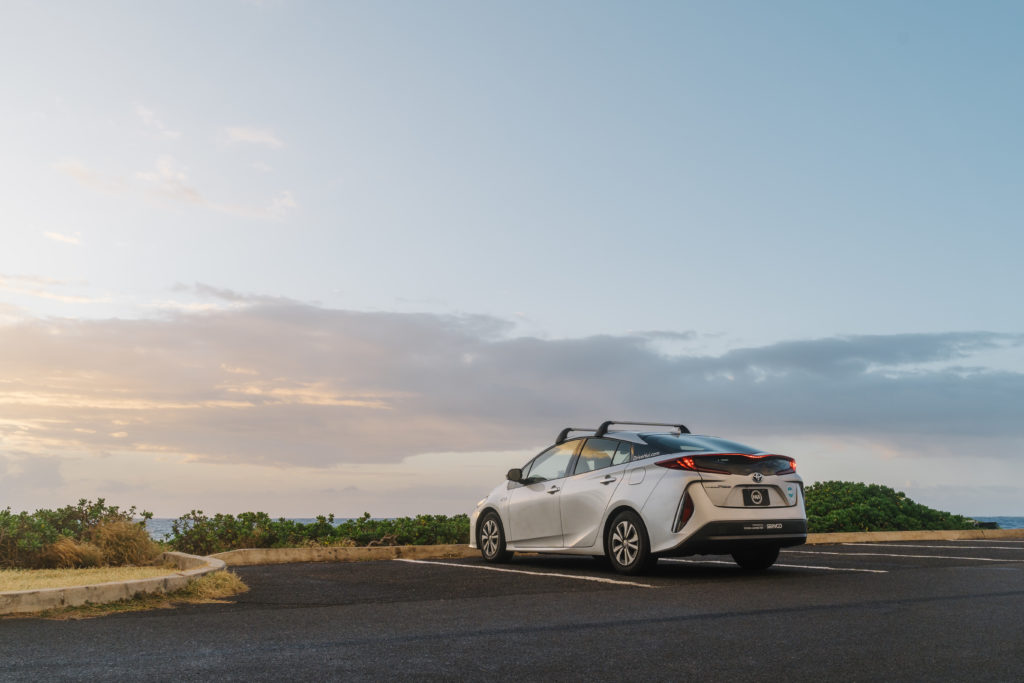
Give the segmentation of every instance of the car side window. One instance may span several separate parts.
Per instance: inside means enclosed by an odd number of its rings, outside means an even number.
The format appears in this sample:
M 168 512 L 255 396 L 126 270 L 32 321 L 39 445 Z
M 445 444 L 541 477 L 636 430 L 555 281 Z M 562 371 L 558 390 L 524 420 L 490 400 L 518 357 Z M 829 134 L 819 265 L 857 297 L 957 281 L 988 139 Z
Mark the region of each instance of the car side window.
M 524 478 L 529 484 L 565 477 L 570 463 L 579 444 L 578 439 L 553 446 L 536 457 L 530 465 L 527 473 L 524 474 Z
M 601 469 L 610 466 L 613 462 L 613 458 L 619 445 L 617 440 L 598 438 L 588 438 L 581 451 L 574 470 L 574 474 L 581 474 Z
M 612 458 L 612 465 L 618 465 L 629 461 L 631 456 L 632 451 L 631 444 L 627 442 L 620 442 L 619 445 Z
M 644 444 L 633 444 L 631 460 L 635 461 L 653 457 L 663 454 L 663 449 L 656 445 Z

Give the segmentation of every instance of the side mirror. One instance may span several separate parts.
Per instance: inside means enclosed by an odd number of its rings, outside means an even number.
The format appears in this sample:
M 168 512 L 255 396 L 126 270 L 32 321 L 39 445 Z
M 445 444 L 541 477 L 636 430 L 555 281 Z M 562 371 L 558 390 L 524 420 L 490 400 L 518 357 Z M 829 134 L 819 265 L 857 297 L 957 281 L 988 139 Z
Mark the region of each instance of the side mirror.
M 522 483 L 522 470 L 519 468 L 513 468 L 508 471 L 506 478 L 510 481 L 517 483 Z

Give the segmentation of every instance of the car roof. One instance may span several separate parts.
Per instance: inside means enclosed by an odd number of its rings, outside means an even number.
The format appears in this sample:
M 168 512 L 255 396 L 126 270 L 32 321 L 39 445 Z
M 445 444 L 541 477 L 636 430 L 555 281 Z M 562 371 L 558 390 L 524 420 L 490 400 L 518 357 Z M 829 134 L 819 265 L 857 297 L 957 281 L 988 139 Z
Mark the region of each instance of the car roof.
M 643 437 L 652 435 L 669 436 L 679 436 L 678 432 L 654 432 L 646 431 L 642 432 L 622 430 L 608 431 L 604 436 L 598 438 L 616 439 L 644 445 L 648 444 Z M 583 434 L 565 440 L 570 441 L 589 438 L 595 438 L 593 434 Z

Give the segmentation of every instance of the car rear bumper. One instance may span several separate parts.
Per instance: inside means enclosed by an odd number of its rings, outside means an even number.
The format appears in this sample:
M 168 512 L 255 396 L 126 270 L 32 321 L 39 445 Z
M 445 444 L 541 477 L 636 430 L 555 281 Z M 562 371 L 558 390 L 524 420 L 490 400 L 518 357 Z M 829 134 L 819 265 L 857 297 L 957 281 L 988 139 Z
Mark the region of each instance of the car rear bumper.
M 661 556 L 679 556 L 699 554 L 727 554 L 750 547 L 765 546 L 787 547 L 805 544 L 807 535 L 807 523 L 805 519 L 760 519 L 756 520 L 715 521 L 708 523 L 689 536 L 678 545 L 666 551 L 657 552 Z

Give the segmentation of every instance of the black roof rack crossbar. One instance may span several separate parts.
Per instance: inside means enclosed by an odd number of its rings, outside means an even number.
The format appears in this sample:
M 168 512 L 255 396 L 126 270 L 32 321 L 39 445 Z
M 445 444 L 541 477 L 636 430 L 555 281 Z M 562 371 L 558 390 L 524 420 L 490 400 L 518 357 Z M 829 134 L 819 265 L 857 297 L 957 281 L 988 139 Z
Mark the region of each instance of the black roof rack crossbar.
M 653 422 L 623 421 L 619 420 L 613 421 L 609 420 L 602 423 L 596 431 L 594 437 L 603 437 L 608 431 L 610 426 L 614 424 L 627 425 L 661 426 L 674 427 L 680 430 L 681 433 L 692 433 L 685 425 L 677 423 L 657 423 Z
M 596 431 L 592 428 L 585 428 L 567 427 L 561 431 L 558 436 L 555 443 L 556 445 L 563 443 L 566 439 L 569 433 L 575 431 L 586 431 L 591 432 Z

